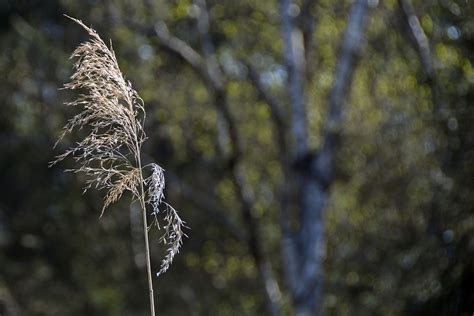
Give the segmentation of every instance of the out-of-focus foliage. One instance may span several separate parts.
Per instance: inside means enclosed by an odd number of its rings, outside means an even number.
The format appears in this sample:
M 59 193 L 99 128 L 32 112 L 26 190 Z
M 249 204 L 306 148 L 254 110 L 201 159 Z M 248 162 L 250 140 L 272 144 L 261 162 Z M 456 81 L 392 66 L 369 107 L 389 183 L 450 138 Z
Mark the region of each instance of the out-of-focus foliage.
M 1 100 L 0 131 L 0 314 L 27 315 L 145 315 L 148 307 L 141 233 L 137 233 L 134 207 L 123 201 L 115 205 L 99 222 L 100 196 L 95 193 L 80 194 L 85 179 L 47 166 L 57 152 L 51 148 L 71 110 L 60 104 L 72 96 L 59 89 L 72 72 L 69 54 L 87 35 L 61 14 L 74 16 L 97 29 L 103 38 L 111 38 L 121 69 L 144 99 L 148 114 L 145 128 L 149 137 L 145 150 L 150 160 L 158 161 L 166 170 L 169 183 L 166 196 L 182 213 L 190 229 L 180 255 L 168 273 L 155 281 L 158 315 L 261 315 L 266 311 L 257 268 L 243 239 L 247 234 L 227 165 L 222 165 L 222 156 L 229 150 L 228 137 L 220 125 L 213 98 L 202 77 L 178 57 L 162 47 L 152 28 L 162 19 L 173 34 L 200 50 L 195 18 L 197 7 L 190 1 L 110 1 L 34 0 L 0 2 L 0 88 Z M 431 88 L 409 36 L 402 30 L 397 0 L 381 1 L 371 13 L 361 59 L 353 81 L 337 166 L 337 183 L 332 187 L 330 204 L 325 214 L 327 247 L 323 308 L 324 315 L 471 315 L 474 311 L 474 88 L 474 8 L 471 0 L 414 1 L 413 5 L 431 44 L 442 109 L 436 109 Z M 224 1 L 208 1 L 212 33 L 219 63 L 230 79 L 225 86 L 231 113 L 236 120 L 243 151 L 241 164 L 255 196 L 255 214 L 262 231 L 261 241 L 274 266 L 281 271 L 278 199 L 281 173 L 269 110 L 248 80 L 244 61 L 255 65 L 269 91 L 284 102 L 285 71 L 282 65 L 282 44 L 278 6 L 275 1 Z M 314 52 L 308 64 L 307 108 L 311 143 L 317 149 L 337 57 L 337 53 L 350 2 L 320 0 L 310 9 L 315 17 Z M 153 261 L 156 268 L 164 250 L 158 245 L 158 234 L 151 233 Z M 283 293 L 282 302 L 285 313 L 291 314 L 288 294 Z

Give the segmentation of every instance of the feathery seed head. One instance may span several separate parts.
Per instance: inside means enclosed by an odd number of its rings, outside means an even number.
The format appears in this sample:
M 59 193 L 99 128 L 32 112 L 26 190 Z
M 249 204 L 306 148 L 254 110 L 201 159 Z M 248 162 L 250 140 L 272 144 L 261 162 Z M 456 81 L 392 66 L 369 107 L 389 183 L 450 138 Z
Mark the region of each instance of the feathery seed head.
M 84 28 L 91 36 L 90 40 L 81 44 L 70 57 L 76 60 L 70 82 L 64 85 L 64 89 L 79 90 L 83 92 L 73 101 L 65 104 L 70 106 L 79 107 L 81 112 L 68 121 L 57 143 L 67 134 L 76 129 L 87 128 L 88 133 L 80 142 L 57 157 L 50 165 L 53 165 L 67 157 L 71 157 L 78 163 L 78 168 L 69 171 L 84 173 L 87 177 L 86 190 L 93 186 L 100 190 L 106 190 L 101 216 L 109 205 L 119 200 L 125 191 L 129 191 L 135 199 L 140 200 L 145 211 L 146 204 L 150 205 L 158 227 L 159 204 L 165 204 L 164 227 L 165 231 L 160 241 L 167 245 L 168 249 L 158 274 L 165 272 L 178 252 L 182 242 L 184 222 L 180 219 L 175 209 L 163 201 L 165 182 L 163 169 L 157 164 L 149 164 L 152 172 L 149 178 L 144 179 L 141 164 L 141 147 L 146 137 L 143 129 L 145 114 L 143 102 L 129 81 L 125 79 L 120 69 L 113 49 L 108 47 L 95 31 L 76 19 L 68 17 Z

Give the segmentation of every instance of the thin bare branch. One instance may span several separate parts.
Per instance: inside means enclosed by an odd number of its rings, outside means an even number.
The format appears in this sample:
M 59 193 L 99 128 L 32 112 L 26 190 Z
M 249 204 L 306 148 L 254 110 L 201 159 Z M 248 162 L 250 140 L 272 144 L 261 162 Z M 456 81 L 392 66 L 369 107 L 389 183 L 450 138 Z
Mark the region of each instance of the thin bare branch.
M 288 95 L 290 102 L 290 106 L 292 110 L 291 124 L 291 128 L 295 144 L 295 157 L 301 157 L 307 152 L 307 127 L 304 94 L 303 72 L 304 70 L 304 51 L 303 36 L 300 30 L 296 28 L 294 18 L 292 15 L 292 0 L 280 0 L 280 5 L 282 32 L 284 44 L 284 61 L 288 76 Z
M 197 18 L 197 27 L 200 38 L 203 53 L 207 67 L 207 72 L 210 79 L 214 84 L 216 90 L 223 89 L 224 85 L 223 74 L 221 70 L 216 56 L 216 51 L 212 39 L 210 32 L 210 27 L 209 14 L 207 9 L 206 0 L 194 0 L 195 5 L 199 8 Z
M 368 9 L 367 0 L 357 0 L 352 7 L 342 41 L 338 61 L 336 67 L 334 81 L 328 99 L 328 118 L 325 125 L 325 140 L 326 146 L 333 146 L 331 141 L 333 136 L 339 135 L 342 125 L 343 113 L 347 96 L 350 88 L 355 67 L 359 59 L 360 51 L 363 40 L 365 22 Z
M 298 18 L 298 24 L 303 36 L 304 50 L 304 55 L 305 75 L 308 80 L 313 76 L 314 67 L 312 67 L 312 63 L 315 49 L 314 40 L 314 34 L 316 25 L 314 16 L 312 10 L 317 0 L 303 0 Z
M 215 76 L 211 76 L 206 61 L 203 57 L 184 41 L 175 36 L 170 34 L 166 25 L 163 21 L 158 21 L 155 25 L 154 30 L 156 35 L 160 41 L 161 45 L 168 49 L 182 58 L 202 76 L 206 81 L 212 85 L 214 89 L 223 89 L 223 84 L 220 80 L 216 80 Z
M 437 80 L 429 41 L 427 36 L 424 31 L 413 7 L 409 0 L 399 0 L 398 2 L 400 10 L 402 14 L 403 21 L 409 32 L 411 43 L 418 54 L 422 68 L 424 74 L 431 91 L 433 105 L 435 110 L 440 116 L 441 120 L 447 120 L 448 115 L 442 105 L 441 91 Z
M 272 119 L 274 123 L 275 128 L 277 137 L 277 141 L 279 148 L 281 158 L 283 159 L 287 152 L 286 139 L 286 124 L 284 119 L 283 108 L 282 104 L 265 88 L 260 79 L 260 75 L 254 67 L 250 64 L 246 64 L 248 71 L 248 77 L 258 92 L 261 99 L 268 105 Z
M 163 21 L 158 21 L 155 25 L 154 30 L 156 35 L 160 41 L 162 45 L 163 45 L 183 58 L 187 62 L 194 67 L 198 69 L 205 70 L 205 63 L 203 59 L 200 54 L 195 51 L 192 47 L 182 40 L 170 34 L 168 29 L 166 25 Z

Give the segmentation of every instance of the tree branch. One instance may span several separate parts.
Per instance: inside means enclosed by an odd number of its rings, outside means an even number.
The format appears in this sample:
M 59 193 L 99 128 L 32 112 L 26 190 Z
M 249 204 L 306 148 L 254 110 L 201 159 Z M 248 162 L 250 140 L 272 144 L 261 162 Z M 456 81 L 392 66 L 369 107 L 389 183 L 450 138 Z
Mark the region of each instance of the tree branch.
M 315 19 L 311 12 L 312 8 L 317 1 L 315 0 L 303 0 L 298 18 L 298 23 L 303 35 L 304 51 L 306 73 L 305 74 L 308 79 L 312 76 L 313 70 L 314 67 L 311 67 L 312 62 L 314 53 L 314 40 L 313 36 L 315 29 Z
M 197 71 L 204 78 L 208 81 L 211 81 L 207 73 L 207 69 L 206 64 L 204 60 L 201 55 L 185 42 L 177 37 L 170 34 L 166 25 L 163 21 L 158 21 L 155 25 L 154 30 L 155 34 L 158 38 L 160 42 L 163 46 L 179 56 Z
M 286 139 L 286 124 L 284 118 L 283 112 L 283 108 L 279 101 L 271 95 L 271 93 L 265 88 L 260 79 L 260 75 L 257 71 L 251 64 L 245 63 L 248 71 L 248 77 L 251 82 L 257 91 L 261 99 L 268 105 L 273 122 L 275 127 L 280 154 L 282 159 L 285 154 L 285 157 L 287 152 Z
M 438 82 L 428 38 L 423 29 L 417 16 L 414 8 L 408 0 L 399 0 L 398 2 L 401 15 L 405 27 L 402 34 L 407 35 L 405 32 L 408 31 L 408 35 L 409 42 L 417 52 L 420 62 L 421 67 L 427 83 L 430 89 L 433 107 L 433 114 L 437 120 L 433 123 L 449 138 L 456 132 L 448 127 L 450 114 L 449 111 L 443 104 L 443 94 L 442 89 Z M 440 208 L 439 201 L 435 198 L 439 196 L 438 192 L 442 191 L 439 184 L 432 184 L 434 193 L 429 210 L 427 232 L 431 235 L 439 235 L 440 231 L 440 221 L 439 216 Z M 441 169 L 446 171 L 453 158 L 453 149 L 448 146 L 444 151 L 438 154 L 441 164 Z
M 277 99 L 273 97 L 269 91 L 265 88 L 260 79 L 260 76 L 256 69 L 251 65 L 244 62 L 248 70 L 248 77 L 249 79 L 257 90 L 261 99 L 268 105 L 276 133 L 276 141 L 278 145 L 283 177 L 283 182 L 280 188 L 279 196 L 280 198 L 280 226 L 285 237 L 289 231 L 289 220 L 288 211 L 289 193 L 291 185 L 289 183 L 289 159 L 290 161 L 288 146 L 286 136 L 287 128 L 287 124 L 284 119 L 283 107 Z
M 442 121 L 447 118 L 447 113 L 442 112 L 443 110 L 440 90 L 435 73 L 433 60 L 428 38 L 425 33 L 422 27 L 414 9 L 408 0 L 398 0 L 398 2 L 403 21 L 409 33 L 411 41 L 410 42 L 418 54 L 423 71 L 431 91 L 433 105 L 436 113 L 441 114 Z
M 214 89 L 219 90 L 224 88 L 223 74 L 218 63 L 216 56 L 215 49 L 210 32 L 210 25 L 209 16 L 205 0 L 194 0 L 195 5 L 199 8 L 199 12 L 197 16 L 197 29 L 200 37 L 201 45 L 203 53 L 207 67 L 207 73 L 211 80 L 215 84 Z
M 319 161 L 321 165 L 316 167 L 320 171 L 327 170 L 332 170 L 332 163 L 335 151 L 338 144 L 337 140 L 342 128 L 343 113 L 351 84 L 354 71 L 359 58 L 361 46 L 363 38 L 365 22 L 368 11 L 368 7 L 367 0 L 357 0 L 352 6 L 351 11 L 342 41 L 339 57 L 336 67 L 334 82 L 328 98 L 328 118 L 324 127 L 324 142 L 321 154 L 328 154 L 328 157 L 320 157 Z M 325 178 L 330 177 L 329 173 Z
M 292 132 L 295 142 L 295 156 L 298 157 L 304 155 L 307 149 L 307 139 L 306 114 L 304 100 L 303 73 L 304 65 L 304 51 L 303 36 L 301 32 L 294 24 L 294 18 L 291 14 L 291 0 L 280 0 L 280 6 L 282 30 L 284 45 L 284 59 L 286 68 L 288 75 L 288 96 L 290 101 L 290 105 L 292 109 L 292 125 L 291 123 Z
M 403 19 L 410 31 L 414 42 L 414 45 L 420 57 L 420 60 L 428 77 L 432 77 L 434 74 L 433 60 L 432 62 L 431 52 L 428 39 L 422 27 L 413 7 L 408 0 L 398 0 L 399 7 L 401 12 L 403 16 Z

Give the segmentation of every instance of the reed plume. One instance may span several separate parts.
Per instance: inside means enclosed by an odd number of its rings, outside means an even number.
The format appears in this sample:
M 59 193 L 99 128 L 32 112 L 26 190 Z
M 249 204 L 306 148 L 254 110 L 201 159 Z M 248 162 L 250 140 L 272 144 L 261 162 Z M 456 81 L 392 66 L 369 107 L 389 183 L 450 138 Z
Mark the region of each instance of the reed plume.
M 165 184 L 164 171 L 160 166 L 153 163 L 142 167 L 141 149 L 146 137 L 144 130 L 145 110 L 143 101 L 121 72 L 112 46 L 108 47 L 95 30 L 86 26 L 82 21 L 69 17 L 84 28 L 90 36 L 89 40 L 81 44 L 73 53 L 71 58 L 76 60 L 70 82 L 65 84 L 63 88 L 82 92 L 75 101 L 65 103 L 69 106 L 79 107 L 81 111 L 67 122 L 57 143 L 67 134 L 76 129 L 84 128 L 89 131 L 84 138 L 55 159 L 51 165 L 71 156 L 79 166 L 69 171 L 85 174 L 87 179 L 85 191 L 92 187 L 105 191 L 101 217 L 107 207 L 121 198 L 124 192 L 129 191 L 135 200 L 139 201 L 143 215 L 143 226 L 146 253 L 151 315 L 155 315 L 154 299 L 150 259 L 148 231 L 154 224 L 159 228 L 159 218 L 163 212 L 164 234 L 159 240 L 167 246 L 167 252 L 157 275 L 164 273 L 170 266 L 182 243 L 184 222 L 180 218 L 175 209 L 163 201 Z M 147 205 L 155 217 L 149 227 L 147 219 Z M 150 173 L 150 177 L 144 178 L 144 173 Z

